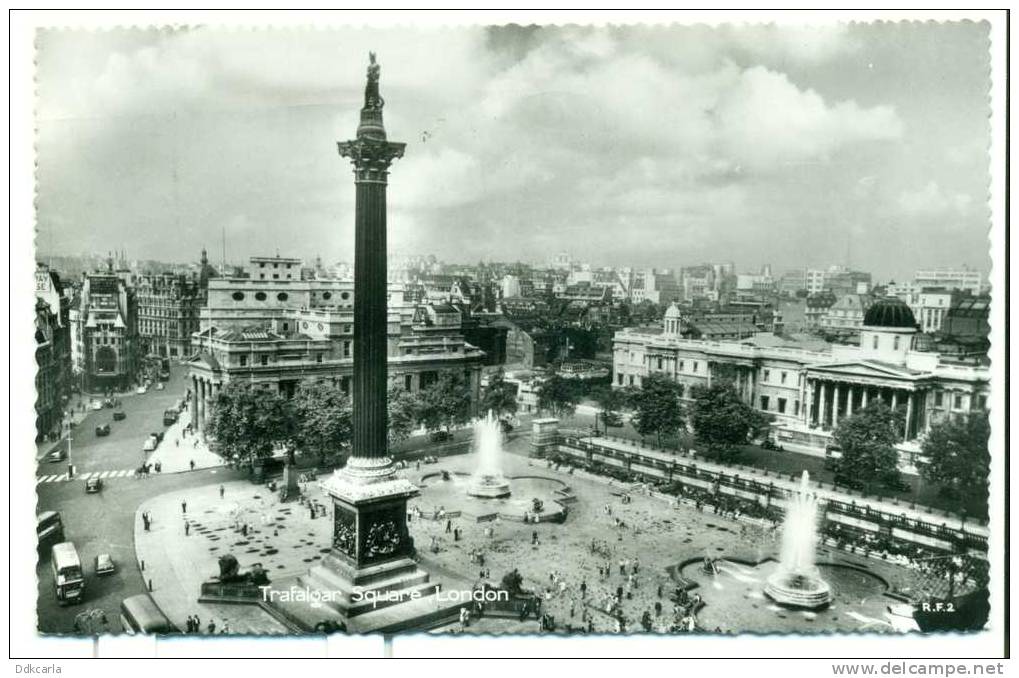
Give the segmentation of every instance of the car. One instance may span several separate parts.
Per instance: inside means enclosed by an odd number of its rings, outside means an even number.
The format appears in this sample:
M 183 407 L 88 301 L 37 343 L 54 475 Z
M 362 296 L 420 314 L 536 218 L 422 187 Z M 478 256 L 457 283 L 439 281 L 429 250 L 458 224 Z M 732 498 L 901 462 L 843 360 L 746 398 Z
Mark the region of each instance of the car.
M 62 445 L 50 452 L 47 456 L 47 461 L 51 463 L 55 463 L 63 461 L 67 458 L 67 454 L 66 450 Z
M 97 437 L 109 436 L 111 432 L 111 428 L 110 424 L 103 424 L 95 427 L 95 433 Z
M 100 553 L 95 558 L 95 575 L 100 576 L 116 573 L 116 565 L 109 553 Z
M 103 483 L 101 478 L 97 477 L 93 477 L 86 480 L 85 485 L 85 492 L 89 494 L 101 492 L 103 487 Z
M 157 445 L 157 439 L 153 436 L 148 437 L 143 446 L 143 452 L 151 452 L 155 450 Z
M 147 392 L 147 388 L 144 386 L 141 386 L 137 387 L 136 392 L 138 394 L 144 394 Z
M 157 445 L 163 441 L 164 436 L 164 432 L 153 432 L 149 435 L 154 438 Z
M 92 400 L 90 406 L 93 411 L 98 411 L 103 409 L 103 405 L 102 401 L 98 400 Z
M 115 398 L 110 397 L 106 398 L 103 402 L 103 406 L 106 408 L 114 408 L 116 403 L 114 399 Z
M 160 390 L 160 391 L 165 389 L 165 384 L 162 382 L 157 382 L 155 386 L 156 390 Z
M 124 420 L 126 418 L 126 414 L 123 410 L 118 410 L 113 413 L 113 419 L 116 421 Z

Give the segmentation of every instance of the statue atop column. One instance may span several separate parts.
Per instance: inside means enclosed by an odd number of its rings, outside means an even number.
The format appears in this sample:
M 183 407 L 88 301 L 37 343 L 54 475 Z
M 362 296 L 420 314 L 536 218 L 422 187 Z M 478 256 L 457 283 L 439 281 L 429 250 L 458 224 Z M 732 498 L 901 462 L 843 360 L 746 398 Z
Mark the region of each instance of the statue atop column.
M 364 109 L 373 109 L 377 110 L 383 108 L 384 102 L 379 92 L 379 85 L 380 67 L 376 60 L 376 53 L 370 50 L 369 55 L 370 62 L 367 68 L 367 79 L 365 93 Z

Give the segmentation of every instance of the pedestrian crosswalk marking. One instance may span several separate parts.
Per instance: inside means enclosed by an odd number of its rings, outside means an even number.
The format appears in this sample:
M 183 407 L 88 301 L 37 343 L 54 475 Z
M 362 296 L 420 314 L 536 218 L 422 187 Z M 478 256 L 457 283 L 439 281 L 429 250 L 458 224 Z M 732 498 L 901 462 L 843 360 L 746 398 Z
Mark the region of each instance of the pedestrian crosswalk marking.
M 74 480 L 86 481 L 92 478 L 98 478 L 102 479 L 113 478 L 123 478 L 131 476 L 135 473 L 135 469 L 123 469 L 117 470 L 99 471 L 84 473 L 71 479 Z M 64 474 L 49 474 L 37 477 L 37 484 L 63 482 L 68 480 L 68 476 L 65 472 Z

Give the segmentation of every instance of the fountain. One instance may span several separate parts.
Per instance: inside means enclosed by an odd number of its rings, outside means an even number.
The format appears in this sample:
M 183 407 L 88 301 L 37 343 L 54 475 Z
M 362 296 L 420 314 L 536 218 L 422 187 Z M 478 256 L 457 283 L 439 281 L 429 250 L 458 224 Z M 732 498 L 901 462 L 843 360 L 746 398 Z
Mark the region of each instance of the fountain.
M 817 499 L 809 490 L 809 474 L 805 470 L 802 475 L 800 489 L 790 500 L 783 525 L 781 552 L 778 570 L 768 578 L 764 593 L 776 602 L 788 606 L 811 609 L 822 608 L 832 601 L 831 587 L 821 578 L 815 563 L 817 532 Z
M 500 461 L 502 440 L 501 422 L 489 412 L 485 418 L 476 420 L 474 427 L 474 437 L 477 460 L 476 470 L 467 491 L 468 495 L 485 498 L 495 498 L 506 497 L 511 494 L 509 483 L 503 474 Z

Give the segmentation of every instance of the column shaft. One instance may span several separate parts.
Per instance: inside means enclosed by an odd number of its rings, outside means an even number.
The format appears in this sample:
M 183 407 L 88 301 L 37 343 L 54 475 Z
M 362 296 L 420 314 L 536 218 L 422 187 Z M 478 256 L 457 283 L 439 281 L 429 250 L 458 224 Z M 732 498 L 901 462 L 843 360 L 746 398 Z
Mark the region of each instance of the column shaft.
M 384 457 L 387 453 L 387 361 L 386 186 L 384 182 L 357 180 L 356 186 L 354 324 L 353 415 L 353 454 L 363 458 Z

